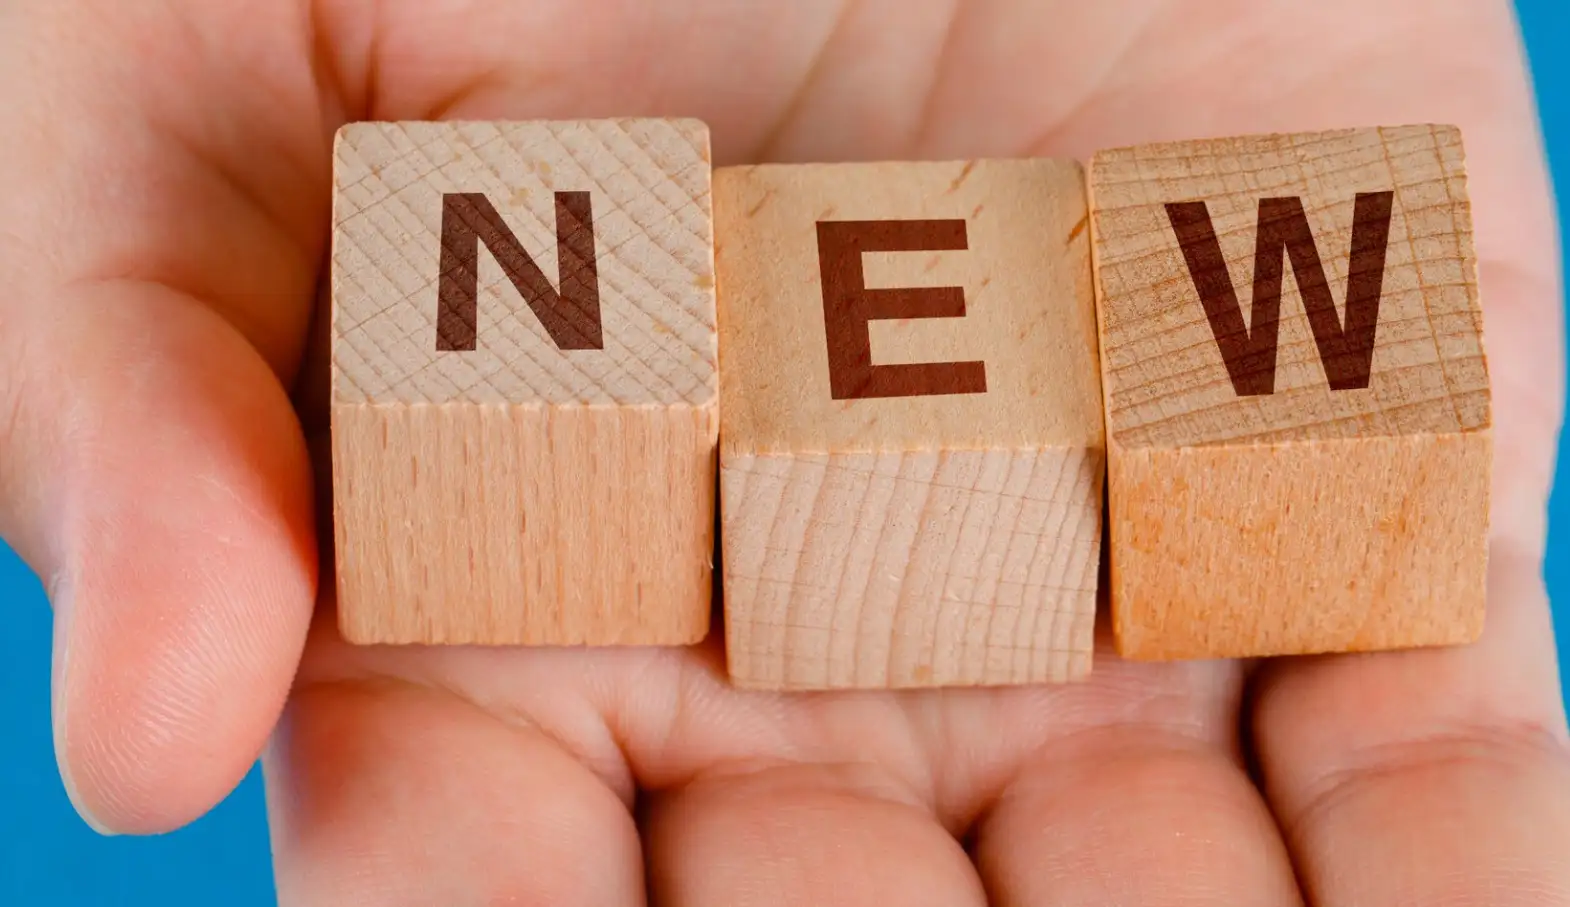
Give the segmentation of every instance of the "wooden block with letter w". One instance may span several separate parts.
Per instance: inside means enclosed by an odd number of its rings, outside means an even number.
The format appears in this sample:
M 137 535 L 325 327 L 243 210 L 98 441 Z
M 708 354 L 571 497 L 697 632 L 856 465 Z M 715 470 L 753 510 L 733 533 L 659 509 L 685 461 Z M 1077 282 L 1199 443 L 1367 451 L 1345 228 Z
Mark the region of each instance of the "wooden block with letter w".
M 1071 161 L 976 161 L 745 167 L 718 170 L 715 185 L 722 369 L 721 491 L 723 587 L 730 675 L 738 686 L 781 689 L 990 685 L 1078 678 L 1089 670 L 1098 568 L 1104 459 L 1083 170 Z
M 549 123 L 363 123 L 344 128 L 336 144 L 332 280 L 332 433 L 339 618 L 344 637 L 357 643 L 680 644 L 703 638 L 710 616 L 718 384 L 708 134 L 701 123 L 676 120 L 610 120 Z
M 1109 453 L 1111 597 L 1119 651 L 1150 659 L 1320 653 L 1462 643 L 1477 638 L 1483 625 L 1491 451 L 1490 400 L 1461 137 L 1454 127 L 1416 126 L 1194 141 L 1101 152 L 1093 160 L 1090 180 Z

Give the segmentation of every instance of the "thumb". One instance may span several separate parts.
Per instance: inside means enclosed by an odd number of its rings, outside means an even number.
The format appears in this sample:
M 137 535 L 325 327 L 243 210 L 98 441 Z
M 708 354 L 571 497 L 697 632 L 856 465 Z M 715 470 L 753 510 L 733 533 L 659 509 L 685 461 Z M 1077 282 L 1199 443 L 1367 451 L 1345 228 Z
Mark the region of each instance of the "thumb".
M 0 5 L 0 303 L 0 532 L 44 579 L 56 610 L 53 694 L 57 760 L 68 791 L 83 817 L 100 830 L 135 834 L 168 830 L 196 818 L 229 792 L 255 761 L 278 715 L 294 674 L 314 601 L 318 566 L 311 512 L 311 472 L 302 433 L 279 376 L 292 373 L 305 332 L 320 242 L 310 239 L 325 210 L 324 142 L 306 53 L 287 45 L 293 13 L 217 5 L 59 3 Z M 179 53 L 146 57 L 149 47 L 182 47 Z M 297 73 L 277 61 L 302 60 Z
M 309 470 L 297 422 L 270 368 L 241 337 L 209 309 L 165 287 L 138 283 L 84 285 L 38 309 L 49 313 L 20 326 L 28 339 L 22 356 L 0 353 L 4 374 L 0 411 L 13 413 L 0 440 L 5 459 L 0 487 L 0 529 L 44 579 L 56 610 L 53 699 L 57 757 L 68 792 L 83 817 L 100 830 L 135 833 L 166 831 L 200 815 L 239 782 L 265 742 L 294 673 L 315 590 L 316 557 L 310 513 Z

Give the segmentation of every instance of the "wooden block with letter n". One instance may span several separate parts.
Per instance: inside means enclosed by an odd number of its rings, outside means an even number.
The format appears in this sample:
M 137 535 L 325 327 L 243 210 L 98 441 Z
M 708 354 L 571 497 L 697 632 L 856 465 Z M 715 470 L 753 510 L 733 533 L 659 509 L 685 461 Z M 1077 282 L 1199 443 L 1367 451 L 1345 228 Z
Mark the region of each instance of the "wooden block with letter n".
M 1039 160 L 767 166 L 720 169 L 715 176 L 716 258 L 720 289 L 722 563 L 729 672 L 737 686 L 779 689 L 878 688 L 1008 684 L 1075 679 L 1089 671 L 1098 569 L 1104 456 L 1083 171 L 1077 163 Z
M 1454 127 L 1414 126 L 1184 142 L 1102 152 L 1093 159 L 1090 179 L 1108 438 L 1111 602 L 1120 653 L 1150 659 L 1283 655 L 1457 644 L 1476 639 L 1483 625 L 1491 452 L 1490 401 L 1461 137 Z
M 710 616 L 718 389 L 708 134 L 703 124 L 679 119 L 519 123 L 368 123 L 346 126 L 336 141 L 332 281 L 332 424 L 339 623 L 345 638 L 358 643 L 683 644 L 705 636 Z

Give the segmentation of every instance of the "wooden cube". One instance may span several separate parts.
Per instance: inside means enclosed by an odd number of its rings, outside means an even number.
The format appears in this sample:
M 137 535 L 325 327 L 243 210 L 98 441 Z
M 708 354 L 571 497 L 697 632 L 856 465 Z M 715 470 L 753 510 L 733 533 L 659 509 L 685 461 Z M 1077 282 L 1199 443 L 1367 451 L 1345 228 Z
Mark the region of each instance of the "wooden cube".
M 332 281 L 332 425 L 339 619 L 344 637 L 356 643 L 682 644 L 705 637 L 710 617 L 718 386 L 708 134 L 702 123 L 677 119 L 515 123 L 364 123 L 345 127 L 336 140 Z
M 721 343 L 721 488 L 723 587 L 729 672 L 737 686 L 775 689 L 879 688 L 1026 683 L 1081 678 L 1090 668 L 1099 557 L 1104 451 L 1083 171 L 1076 163 L 1037 160 L 768 166 L 720 169 L 714 176 Z
M 1476 639 L 1483 625 L 1491 452 L 1490 403 L 1461 138 L 1454 127 L 1416 126 L 1183 142 L 1101 152 L 1092 160 L 1090 184 L 1109 451 L 1110 586 L 1118 649 L 1125 657 L 1160 659 L 1336 652 L 1459 643 Z

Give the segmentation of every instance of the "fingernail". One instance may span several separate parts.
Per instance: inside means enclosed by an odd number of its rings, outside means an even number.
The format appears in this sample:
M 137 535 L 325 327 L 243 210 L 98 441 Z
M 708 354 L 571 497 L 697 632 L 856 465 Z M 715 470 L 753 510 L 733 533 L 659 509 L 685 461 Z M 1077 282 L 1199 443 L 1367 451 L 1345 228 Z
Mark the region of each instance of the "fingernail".
M 64 693 L 70 664 L 69 631 L 72 613 L 71 590 L 72 585 L 64 569 L 54 573 L 46 582 L 46 592 L 54 610 L 51 692 L 52 735 L 57 767 L 69 801 L 84 823 L 101 836 L 111 837 L 119 835 L 87 808 L 72 777 L 65 742 L 66 714 L 67 697 Z

